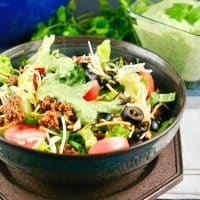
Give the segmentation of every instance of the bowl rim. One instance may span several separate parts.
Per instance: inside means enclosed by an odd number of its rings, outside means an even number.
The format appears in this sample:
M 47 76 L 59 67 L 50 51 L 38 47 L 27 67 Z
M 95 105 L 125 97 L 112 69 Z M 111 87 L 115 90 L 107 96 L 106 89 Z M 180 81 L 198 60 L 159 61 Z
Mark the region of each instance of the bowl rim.
M 148 144 L 152 143 L 165 135 L 169 130 L 173 129 L 180 120 L 185 109 L 186 105 L 186 89 L 185 84 L 183 80 L 180 75 L 172 65 L 170 65 L 167 61 L 157 54 L 150 50 L 129 42 L 118 40 L 111 38 L 100 37 L 98 36 L 78 35 L 80 36 L 56 36 L 55 39 L 54 43 L 52 46 L 56 44 L 56 42 L 60 42 L 64 40 L 64 42 L 65 42 L 76 39 L 80 39 L 80 38 L 86 41 L 89 39 L 101 42 L 106 39 L 110 39 L 111 43 L 111 48 L 112 50 L 112 46 L 116 46 L 120 44 L 122 44 L 125 46 L 131 46 L 135 48 L 140 51 L 148 53 L 149 58 L 150 57 L 152 56 L 156 59 L 161 62 L 169 68 L 174 72 L 176 77 L 179 79 L 181 87 L 183 99 L 181 100 L 183 101 L 182 106 L 176 117 L 174 119 L 173 123 L 168 126 L 164 131 L 148 140 L 144 141 L 141 143 L 131 146 L 127 149 L 119 150 L 112 152 L 102 154 L 86 155 L 75 155 L 57 154 L 46 152 L 39 151 L 32 149 L 27 148 L 11 142 L 6 140 L 1 136 L 0 137 L 0 141 L 13 147 L 17 148 L 17 149 L 29 152 L 33 154 L 37 154 L 54 158 L 54 157 L 66 159 L 64 158 L 71 158 L 78 159 L 83 158 L 87 159 L 100 158 L 114 155 L 118 155 L 132 151 L 135 149 L 138 149 Z M 33 44 L 39 46 L 42 42 L 44 40 L 38 40 L 34 41 L 31 41 L 20 44 L 10 48 L 2 53 L 3 54 L 9 56 L 9 54 L 13 51 L 17 49 L 21 49 L 23 47 L 29 47 L 33 45 Z M 13 57 L 17 56 L 20 54 L 25 52 L 25 50 L 22 50 L 16 53 Z

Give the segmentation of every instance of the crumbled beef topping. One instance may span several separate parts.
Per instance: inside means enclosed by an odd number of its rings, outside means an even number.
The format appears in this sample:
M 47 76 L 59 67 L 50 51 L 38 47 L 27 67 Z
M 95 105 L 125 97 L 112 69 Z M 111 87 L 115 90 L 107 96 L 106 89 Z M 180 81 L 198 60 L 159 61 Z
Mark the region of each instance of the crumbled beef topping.
M 40 101 L 40 108 L 42 112 L 49 111 L 59 111 L 64 114 L 68 116 L 69 116 L 69 117 L 74 115 L 74 113 L 70 104 L 66 103 L 58 102 L 57 101 L 55 98 L 48 96 L 46 96 L 43 101 Z
M 78 153 L 74 148 L 69 145 L 71 144 L 65 144 L 63 152 L 63 154 L 72 155 L 77 155 Z
M 74 113 L 71 106 L 69 105 L 71 104 L 63 103 L 58 103 L 57 110 L 58 108 L 58 112 L 59 111 L 70 117 L 71 116 L 75 115 L 74 114 Z
M 56 109 L 57 107 L 57 102 L 53 97 L 47 96 L 44 98 L 45 99 L 39 102 L 41 111 L 43 112 L 51 110 L 54 111 L 58 110 Z
M 16 75 L 13 76 L 8 79 L 8 84 L 10 85 L 17 86 L 18 82 L 18 76 Z
M 55 111 L 47 111 L 43 114 L 45 115 L 39 120 L 38 121 L 39 125 L 49 128 L 52 128 L 59 129 L 59 116 L 57 112 Z
M 15 95 L 13 96 L 11 96 L 6 104 L 2 105 L 1 108 L 0 112 L 4 114 L 5 115 L 4 119 L 9 122 L 17 123 L 22 122 L 23 119 L 25 115 L 23 111 L 22 112 L 21 103 L 21 98 L 19 96 Z
M 55 98 L 48 96 L 46 96 L 43 100 L 39 102 L 40 108 L 41 110 L 44 114 L 44 116 L 38 121 L 40 125 L 44 126 L 48 128 L 52 128 L 59 129 L 59 124 L 60 126 L 59 119 L 59 113 L 65 114 L 67 116 L 72 120 L 75 119 L 75 114 L 70 104 L 66 103 L 58 102 Z

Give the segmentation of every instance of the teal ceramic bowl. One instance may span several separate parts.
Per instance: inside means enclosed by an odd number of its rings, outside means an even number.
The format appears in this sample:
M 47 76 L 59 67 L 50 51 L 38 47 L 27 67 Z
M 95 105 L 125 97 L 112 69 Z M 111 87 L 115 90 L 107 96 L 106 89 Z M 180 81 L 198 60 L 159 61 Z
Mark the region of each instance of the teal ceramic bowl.
M 14 168 L 20 172 L 27 174 L 43 181 L 62 184 L 93 184 L 112 180 L 129 173 L 149 163 L 158 156 L 161 151 L 173 138 L 178 131 L 180 122 L 185 105 L 186 93 L 183 81 L 175 69 L 162 59 L 153 53 L 145 49 L 123 41 L 111 40 L 112 56 L 122 56 L 131 60 L 138 58 L 145 62 L 147 66 L 153 70 L 156 87 L 166 92 L 173 91 L 177 93 L 177 100 L 172 106 L 169 114 L 175 118 L 174 122 L 163 132 L 159 135 L 149 140 L 131 147 L 127 150 L 120 151 L 102 155 L 75 156 L 65 155 L 59 155 L 44 153 L 23 148 L 23 147 L 12 144 L 0 137 L 0 159 L 7 164 L 9 168 Z M 53 47 L 68 55 L 80 55 L 88 53 L 88 46 L 87 42 L 90 41 L 94 49 L 95 49 L 97 45 L 103 41 L 103 39 L 94 37 L 81 36 L 79 37 L 61 37 L 57 38 Z M 17 66 L 21 60 L 30 56 L 35 52 L 41 43 L 41 41 L 35 41 L 19 45 L 3 53 L 12 58 L 12 62 Z

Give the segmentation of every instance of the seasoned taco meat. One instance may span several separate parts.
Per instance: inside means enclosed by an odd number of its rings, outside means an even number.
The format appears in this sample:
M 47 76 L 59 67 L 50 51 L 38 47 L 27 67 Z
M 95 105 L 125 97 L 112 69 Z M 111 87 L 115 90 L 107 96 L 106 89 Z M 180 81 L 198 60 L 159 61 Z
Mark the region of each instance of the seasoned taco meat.
M 22 122 L 23 119 L 25 115 L 20 105 L 21 105 L 21 98 L 19 96 L 15 95 L 9 98 L 7 103 L 1 106 L 1 108 L 0 112 L 4 114 L 4 119 L 9 122 L 16 123 Z

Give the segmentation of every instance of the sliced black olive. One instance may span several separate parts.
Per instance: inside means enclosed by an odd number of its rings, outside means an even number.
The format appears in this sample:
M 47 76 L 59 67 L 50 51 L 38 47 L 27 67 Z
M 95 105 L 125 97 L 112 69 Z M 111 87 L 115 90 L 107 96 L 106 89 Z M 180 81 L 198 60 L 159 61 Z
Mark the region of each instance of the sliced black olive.
M 110 113 L 102 112 L 98 114 L 98 119 L 103 119 L 109 121 L 111 121 L 113 119 L 113 115 Z
M 160 120 L 156 119 L 152 119 L 151 122 L 150 130 L 153 131 L 157 131 L 160 127 Z
M 140 122 L 144 119 L 144 114 L 142 110 L 138 107 L 134 106 L 126 106 L 121 113 L 121 116 L 124 121 L 128 121 L 134 124 L 138 124 Z

